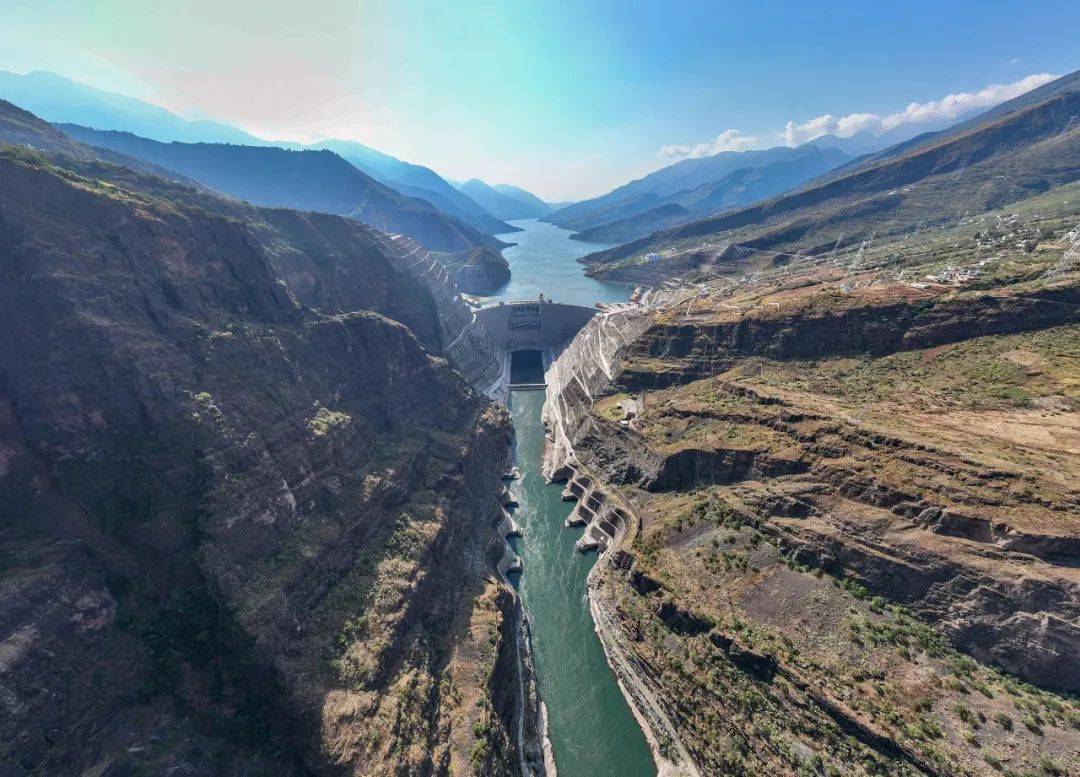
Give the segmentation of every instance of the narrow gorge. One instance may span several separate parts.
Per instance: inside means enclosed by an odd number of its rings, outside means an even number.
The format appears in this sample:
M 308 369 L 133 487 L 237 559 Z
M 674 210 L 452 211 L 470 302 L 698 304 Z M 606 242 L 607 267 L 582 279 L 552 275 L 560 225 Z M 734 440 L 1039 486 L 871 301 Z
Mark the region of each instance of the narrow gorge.
M 708 144 L 663 146 L 663 165 L 594 199 L 552 204 L 515 185 L 452 179 L 350 140 L 272 141 L 46 73 L 0 73 L 0 90 L 64 114 L 50 121 L 0 98 L 0 777 L 712 777 L 1062 777 L 1080 772 L 1080 71 L 909 107 L 910 114 L 984 102 L 928 132 L 794 140 L 808 126 L 788 122 L 784 145 L 768 148 L 730 128 Z M 479 167 L 488 159 L 480 120 L 468 129 Z M 601 172 L 587 147 L 564 167 Z M 387 36 L 419 68 L 424 52 Z

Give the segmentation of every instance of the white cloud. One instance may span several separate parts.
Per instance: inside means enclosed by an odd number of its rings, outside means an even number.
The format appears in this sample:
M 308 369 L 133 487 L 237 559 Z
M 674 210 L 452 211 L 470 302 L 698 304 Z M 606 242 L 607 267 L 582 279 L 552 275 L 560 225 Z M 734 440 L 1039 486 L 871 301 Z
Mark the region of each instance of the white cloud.
M 915 124 L 954 119 L 968 112 L 991 107 L 1052 81 L 1059 76 L 1044 73 L 1031 75 L 1009 84 L 992 84 L 976 92 L 963 92 L 950 94 L 940 99 L 921 103 L 912 102 L 902 111 L 883 116 L 873 113 L 854 113 L 839 117 L 828 113 L 800 123 L 789 121 L 780 135 L 788 146 L 793 147 L 825 135 L 847 138 L 864 131 L 877 135 L 907 124 Z M 692 146 L 680 145 L 666 145 L 657 152 L 660 157 L 671 160 L 706 157 L 725 151 L 742 151 L 763 146 L 758 137 L 746 135 L 733 127 L 720 133 L 713 140 Z
M 876 135 L 903 125 L 956 118 L 969 111 L 990 107 L 1018 96 L 1057 78 L 1054 74 L 1032 74 L 1011 84 L 992 84 L 976 92 L 965 92 L 950 94 L 941 99 L 922 103 L 912 102 L 903 111 L 884 116 L 871 113 L 855 113 L 838 118 L 830 114 L 822 115 L 801 123 L 788 121 L 783 134 L 787 146 L 796 146 L 826 134 L 848 137 L 862 131 L 868 131 Z
M 697 158 L 711 156 L 724 151 L 743 151 L 760 146 L 759 141 L 756 137 L 743 135 L 739 130 L 731 128 L 720 133 L 711 141 L 698 144 L 694 146 L 670 145 L 662 147 L 658 153 L 662 157 L 670 159 Z

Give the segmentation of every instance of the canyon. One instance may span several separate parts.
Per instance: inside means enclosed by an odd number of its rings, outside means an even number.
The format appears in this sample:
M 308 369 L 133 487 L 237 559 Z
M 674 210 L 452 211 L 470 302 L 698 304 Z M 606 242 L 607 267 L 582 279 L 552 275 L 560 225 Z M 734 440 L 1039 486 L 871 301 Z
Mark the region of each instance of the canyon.
M 456 371 L 447 363 L 442 345 L 475 343 L 470 314 L 453 288 L 407 267 L 388 236 L 339 216 L 260 209 L 103 160 L 11 106 L 4 108 L 7 129 L 36 135 L 38 149 L 63 148 L 77 156 L 5 145 L 0 156 L 3 276 L 0 382 L 3 398 L 3 754 L 5 768 L 45 774 L 160 772 L 258 774 L 272 772 L 430 773 L 459 761 L 509 773 L 516 758 L 507 722 L 513 718 L 516 604 L 493 570 L 504 545 L 495 530 L 511 432 L 505 412 L 473 390 L 461 371 L 482 382 L 502 366 L 484 363 L 478 346 Z M 483 748 L 473 748 L 475 729 L 487 732 Z
M 5 774 L 646 775 L 764 774 L 1050 775 L 1080 772 L 1080 293 L 1075 74 L 955 129 L 880 153 L 755 205 L 736 202 L 757 173 L 730 180 L 731 210 L 672 227 L 636 200 L 613 221 L 574 205 L 542 218 L 596 217 L 576 235 L 541 221 L 512 219 L 512 246 L 362 176 L 330 152 L 165 143 L 51 124 L 0 100 L 0 768 Z M 512 188 L 467 184 L 510 220 Z M 620 239 L 656 223 L 664 229 L 621 246 L 587 245 L 582 238 Z M 255 195 L 247 166 L 266 176 Z

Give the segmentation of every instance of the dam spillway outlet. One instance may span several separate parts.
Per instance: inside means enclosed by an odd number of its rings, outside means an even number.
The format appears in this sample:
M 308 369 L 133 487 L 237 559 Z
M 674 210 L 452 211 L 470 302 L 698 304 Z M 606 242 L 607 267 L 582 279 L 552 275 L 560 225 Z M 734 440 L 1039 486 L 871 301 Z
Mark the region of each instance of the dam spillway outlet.
M 510 371 L 510 385 L 533 384 L 544 384 L 544 368 L 542 351 L 536 349 L 514 350 L 510 355 L 511 360 Z
M 503 366 L 502 377 L 486 394 L 505 400 L 507 388 L 512 385 L 517 388 L 541 388 L 545 384 L 544 373 L 587 322 L 599 311 L 595 308 L 535 300 L 512 302 L 502 302 L 475 310 L 475 321 L 491 344 L 497 359 Z M 535 380 L 525 380 L 511 375 L 516 363 L 520 371 L 532 356 L 515 356 L 522 351 L 531 351 L 539 354 L 541 365 Z

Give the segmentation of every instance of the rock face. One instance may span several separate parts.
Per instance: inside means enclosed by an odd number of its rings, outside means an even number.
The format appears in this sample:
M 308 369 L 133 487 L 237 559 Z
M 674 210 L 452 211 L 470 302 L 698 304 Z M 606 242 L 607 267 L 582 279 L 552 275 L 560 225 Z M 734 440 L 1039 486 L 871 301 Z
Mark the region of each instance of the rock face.
M 716 774 L 765 772 L 941 774 L 984 773 L 1007 761 L 1015 768 L 1074 770 L 1080 733 L 1079 678 L 1072 657 L 1080 651 L 1080 544 L 1076 375 L 1080 293 L 1075 272 L 1043 273 L 1058 260 L 1021 251 L 1011 279 L 964 284 L 898 283 L 884 271 L 851 277 L 801 265 L 741 287 L 689 287 L 646 295 L 641 305 L 617 307 L 594 318 L 554 364 L 546 414 L 552 438 L 547 471 L 577 495 L 587 481 L 591 502 L 580 515 L 588 538 L 610 551 L 599 564 L 590 593 L 610 658 L 671 767 Z M 606 527 L 604 504 L 619 504 L 637 528 Z
M 511 275 L 509 264 L 500 253 L 484 247 L 480 247 L 460 254 L 442 255 L 441 260 L 448 268 L 457 287 L 470 294 L 492 294 L 510 281 Z
M 443 315 L 454 307 L 411 274 L 377 231 L 340 217 L 256 209 L 87 157 L 44 156 L 12 146 L 0 146 L 0 654 L 0 764 L 11 773 L 426 774 L 470 770 L 506 774 L 517 757 L 510 736 L 515 701 L 501 680 L 513 659 L 514 597 L 490 576 L 502 545 L 494 530 L 509 435 L 506 413 L 480 396 L 446 360 L 455 340 L 481 338 L 470 322 Z M 465 367 L 482 380 L 485 366 Z
M 502 385 L 503 362 L 501 351 L 486 328 L 457 292 L 450 272 L 437 255 L 426 250 L 415 241 L 401 236 L 382 236 L 377 239 L 387 256 L 391 257 L 403 271 L 422 285 L 431 297 L 437 313 L 440 339 L 443 350 L 461 373 L 477 391 L 496 398 Z
M 782 360 L 858 355 L 883 356 L 897 352 L 928 348 L 981 336 L 1036 330 L 1080 322 L 1080 293 L 1072 284 L 1027 286 L 942 296 L 942 290 L 895 284 L 865 292 L 832 294 L 790 306 L 781 300 L 750 316 L 733 307 L 707 321 L 659 320 L 629 348 L 629 356 L 649 365 L 640 375 L 628 368 L 619 381 L 627 389 L 656 388 L 667 382 L 679 383 L 723 372 L 742 359 L 754 357 Z M 664 362 L 658 369 L 655 359 Z

